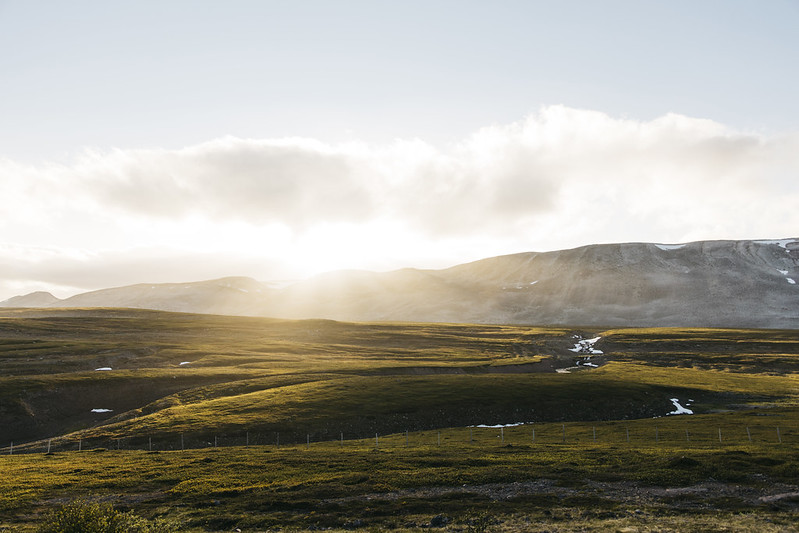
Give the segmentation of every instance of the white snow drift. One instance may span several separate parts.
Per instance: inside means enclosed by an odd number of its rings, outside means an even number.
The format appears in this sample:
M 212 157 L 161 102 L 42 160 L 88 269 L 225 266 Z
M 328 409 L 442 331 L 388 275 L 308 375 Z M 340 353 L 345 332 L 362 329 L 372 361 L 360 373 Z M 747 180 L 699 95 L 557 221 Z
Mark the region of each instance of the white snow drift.
M 594 344 L 602 338 L 600 337 L 596 337 L 591 339 L 581 339 L 571 348 L 569 350 L 576 353 L 595 355 L 603 354 L 603 351 L 594 348 Z
M 675 410 L 666 414 L 669 415 L 676 415 L 687 414 L 689 415 L 694 414 L 693 411 L 684 407 L 679 403 L 679 399 L 673 398 L 669 400 L 674 404 Z
M 483 428 L 492 428 L 499 429 L 497 428 L 515 427 L 527 424 L 523 422 L 519 422 L 517 423 L 489 425 L 482 424 L 478 425 L 470 426 L 468 427 Z

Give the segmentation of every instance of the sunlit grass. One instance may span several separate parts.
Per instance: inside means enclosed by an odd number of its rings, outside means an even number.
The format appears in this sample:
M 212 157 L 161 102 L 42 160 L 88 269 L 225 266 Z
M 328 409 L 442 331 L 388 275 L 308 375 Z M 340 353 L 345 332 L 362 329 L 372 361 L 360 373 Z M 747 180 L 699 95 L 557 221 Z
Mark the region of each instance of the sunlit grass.
M 472 512 L 527 513 L 542 520 L 554 501 L 556 488 L 548 488 L 536 499 L 500 506 L 486 498 L 449 499 L 413 497 L 413 490 L 434 487 L 475 487 L 543 480 L 579 491 L 588 481 L 672 487 L 712 480 L 738 484 L 793 483 L 799 473 L 799 435 L 795 413 L 785 410 L 769 420 L 750 420 L 739 414 L 694 418 L 689 417 L 595 424 L 567 423 L 564 442 L 562 424 L 541 424 L 504 428 L 450 428 L 418 433 L 388 435 L 358 440 L 332 441 L 286 446 L 243 446 L 167 452 L 96 450 L 0 457 L 5 482 L 0 488 L 0 508 L 11 516 L 53 500 L 73 496 L 78 485 L 82 494 L 124 501 L 123 493 L 142 501 L 137 510 L 152 516 L 168 513 L 196 526 L 216 518 L 221 504 L 226 516 L 237 516 L 240 523 L 265 526 L 274 523 L 310 525 L 308 512 L 312 507 L 326 524 L 341 525 L 354 513 L 363 513 L 362 496 L 408 491 L 404 498 L 372 501 L 382 520 L 396 512 L 429 516 L 443 511 L 456 516 Z M 745 422 L 752 426 L 754 443 L 728 437 Z M 766 435 L 778 422 L 785 432 L 782 444 Z M 617 504 L 594 495 L 596 505 L 615 508 Z M 719 443 L 715 438 L 716 426 L 723 427 L 726 439 Z M 575 510 L 583 505 L 577 499 L 560 507 Z M 682 428 L 690 428 L 691 441 L 680 439 Z M 208 506 L 200 503 L 219 500 L 220 504 Z M 630 430 L 631 440 L 626 442 L 625 428 Z M 659 427 L 659 440 L 653 433 Z
M 26 435 L 14 447 L 0 445 L 0 527 L 32 528 L 41 511 L 79 495 L 108 500 L 147 516 L 178 518 L 191 530 L 341 527 L 356 519 L 364 526 L 412 530 L 444 512 L 464 531 L 473 525 L 469 516 L 491 516 L 495 532 L 537 523 L 542 529 L 635 527 L 651 531 L 659 521 L 679 530 L 735 530 L 734 512 L 747 512 L 741 523 L 752 531 L 791 521 L 792 501 L 768 506 L 739 499 L 699 496 L 695 508 L 678 499 L 626 501 L 602 493 L 628 487 L 684 487 L 712 483 L 762 490 L 784 485 L 789 492 L 799 477 L 799 353 L 799 333 L 790 331 L 665 328 L 613 330 L 443 324 L 361 324 L 192 315 L 126 310 L 72 310 L 64 311 L 3 311 L 0 321 L 0 433 Z M 559 374 L 553 368 L 573 365 L 580 356 L 570 352 L 575 334 L 601 336 L 600 367 Z M 538 483 L 537 492 L 509 497 L 488 496 L 492 490 L 503 491 Z M 671 397 L 695 411 L 696 415 L 666 416 L 674 408 Z M 501 429 L 469 426 L 520 422 L 525 424 Z M 113 407 L 113 413 L 100 416 L 88 414 L 93 407 Z

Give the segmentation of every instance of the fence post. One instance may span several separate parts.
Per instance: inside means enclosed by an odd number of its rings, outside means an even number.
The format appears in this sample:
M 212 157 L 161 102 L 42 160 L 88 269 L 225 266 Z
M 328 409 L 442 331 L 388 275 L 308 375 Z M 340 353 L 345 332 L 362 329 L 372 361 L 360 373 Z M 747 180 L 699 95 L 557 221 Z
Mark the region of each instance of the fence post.
M 51 440 L 53 439 L 48 439 L 47 448 L 47 453 L 49 454 L 51 450 Z
M 781 434 L 780 435 L 780 430 L 779 426 L 776 428 L 778 440 L 779 443 L 782 443 Z
M 13 441 L 11 441 L 10 446 L 10 448 L 9 455 L 13 455 Z
M 148 439 L 149 447 L 149 451 L 152 451 L 152 439 L 150 436 Z
M 378 450 L 379 448 L 379 440 L 378 433 L 376 433 L 375 436 L 375 450 Z
M 564 444 L 566 440 L 566 433 L 565 424 L 566 423 L 562 424 L 562 440 Z
M 656 442 L 659 442 L 659 433 L 658 428 L 659 427 L 655 426 L 655 432 Z
M 718 429 L 718 433 L 719 443 L 722 443 L 722 434 L 720 426 Z
M 747 425 L 746 429 L 749 443 L 751 444 L 752 442 L 752 438 L 751 436 L 750 429 Z
M 532 430 L 532 442 L 535 443 L 535 427 L 533 427 Z
M 686 427 L 685 431 L 686 437 L 686 441 L 689 442 L 690 442 L 690 438 L 688 429 Z
M 626 431 L 626 439 L 629 444 L 630 441 L 629 428 L 627 427 L 625 427 Z
M 279 432 L 277 432 L 276 439 L 276 445 L 279 449 L 280 445 L 280 436 Z
M 501 443 L 504 444 L 504 428 L 500 428 L 501 430 Z

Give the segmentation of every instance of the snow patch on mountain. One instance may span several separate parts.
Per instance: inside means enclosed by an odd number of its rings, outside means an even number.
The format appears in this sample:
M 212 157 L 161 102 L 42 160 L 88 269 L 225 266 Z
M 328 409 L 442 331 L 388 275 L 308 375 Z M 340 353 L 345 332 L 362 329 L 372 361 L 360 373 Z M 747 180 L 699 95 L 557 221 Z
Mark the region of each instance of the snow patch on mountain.
M 771 245 L 777 245 L 782 248 L 788 251 L 788 245 L 798 242 L 794 239 L 781 239 L 779 240 L 759 240 L 754 242 L 758 244 Z
M 535 280 L 526 284 L 522 283 L 517 283 L 513 285 L 503 285 L 502 288 L 504 290 L 521 290 L 537 284 L 539 280 Z

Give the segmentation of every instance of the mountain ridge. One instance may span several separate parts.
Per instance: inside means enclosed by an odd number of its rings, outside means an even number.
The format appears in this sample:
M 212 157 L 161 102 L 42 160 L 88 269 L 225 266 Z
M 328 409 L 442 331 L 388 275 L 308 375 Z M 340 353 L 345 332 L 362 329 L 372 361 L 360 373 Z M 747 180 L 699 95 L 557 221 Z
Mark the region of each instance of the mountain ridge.
M 438 270 L 406 268 L 389 272 L 351 271 L 329 272 L 279 288 L 243 276 L 189 283 L 138 284 L 87 292 L 61 300 L 41 292 L 15 297 L 0 303 L 0 307 L 127 307 L 186 312 L 291 318 L 321 318 L 352 321 L 391 321 L 623 326 L 677 326 L 799 328 L 799 239 L 697 241 L 683 244 L 636 243 L 597 244 L 550 252 L 527 252 L 491 257 Z

